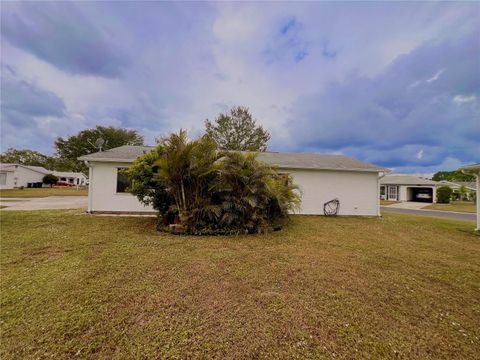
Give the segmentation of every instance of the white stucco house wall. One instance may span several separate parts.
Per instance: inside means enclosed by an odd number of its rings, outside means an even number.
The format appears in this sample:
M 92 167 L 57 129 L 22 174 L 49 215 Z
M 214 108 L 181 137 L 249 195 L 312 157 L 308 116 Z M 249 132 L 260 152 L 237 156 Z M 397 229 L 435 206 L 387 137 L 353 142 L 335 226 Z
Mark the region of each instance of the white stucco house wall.
M 324 215 L 324 203 L 336 198 L 340 200 L 339 215 L 351 215 L 380 216 L 379 197 L 379 179 L 386 170 L 370 164 L 341 155 L 331 155 L 265 152 L 258 154 L 258 159 L 267 163 L 278 167 L 278 172 L 292 174 L 294 183 L 300 187 L 302 198 L 300 213 L 307 214 Z M 147 207 L 140 203 L 135 196 L 125 191 L 128 184 L 127 180 L 118 172 L 122 169 L 127 167 L 139 156 L 154 149 L 147 146 L 123 146 L 116 148 L 80 157 L 79 160 L 85 161 L 89 168 L 89 200 L 88 209 L 89 213 L 102 212 L 143 212 L 153 212 L 152 207 Z
M 412 175 L 400 174 L 386 174 L 380 181 L 380 197 L 382 200 L 401 201 L 409 201 L 433 203 L 436 203 L 436 188 L 439 183 L 435 181 Z
M 27 187 L 28 183 L 42 182 L 45 175 L 50 172 L 42 167 L 21 165 L 19 164 L 0 164 L 0 189 L 10 189 L 17 188 L 22 186 Z
M 56 176 L 61 180 L 62 178 L 66 181 L 76 185 L 86 185 L 87 179 L 84 174 L 75 172 L 61 172 L 49 170 L 39 166 L 30 166 L 18 164 L 10 164 L 4 163 L 0 165 L 0 189 L 10 189 L 22 187 L 27 187 L 29 183 L 43 183 L 43 177 L 47 174 L 52 174 Z

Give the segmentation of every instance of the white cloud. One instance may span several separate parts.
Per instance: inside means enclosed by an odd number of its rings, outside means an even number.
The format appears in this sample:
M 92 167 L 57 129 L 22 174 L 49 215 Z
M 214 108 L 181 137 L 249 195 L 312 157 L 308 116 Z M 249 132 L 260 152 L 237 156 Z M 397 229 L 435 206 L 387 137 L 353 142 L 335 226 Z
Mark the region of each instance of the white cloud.
M 462 104 L 472 102 L 476 100 L 476 96 L 474 95 L 466 96 L 468 95 L 456 95 L 453 99 L 454 102 L 458 104 Z
M 439 78 L 443 73 L 446 69 L 442 69 L 440 70 L 433 75 L 432 77 L 427 79 L 426 82 L 430 83 L 439 79 Z

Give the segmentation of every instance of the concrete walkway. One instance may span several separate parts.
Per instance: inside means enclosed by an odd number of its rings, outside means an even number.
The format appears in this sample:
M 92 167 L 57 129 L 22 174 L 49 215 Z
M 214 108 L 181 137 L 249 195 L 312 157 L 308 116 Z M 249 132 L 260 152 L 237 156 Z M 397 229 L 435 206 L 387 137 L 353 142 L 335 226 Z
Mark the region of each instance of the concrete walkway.
M 453 219 L 458 220 L 462 220 L 476 222 L 476 214 L 474 213 L 451 212 L 447 211 L 433 210 L 427 210 L 407 208 L 392 207 L 392 205 L 387 206 L 381 206 L 381 213 L 390 212 L 410 214 L 424 216 L 429 216 L 445 218 Z
M 49 196 L 51 197 L 35 198 L 0 198 L 0 206 L 6 206 L 6 208 L 2 208 L 2 211 L 27 210 L 61 209 L 87 209 L 88 203 L 88 196 Z
M 385 206 L 391 208 L 406 209 L 421 209 L 424 207 L 431 205 L 431 203 L 423 202 L 419 202 L 407 201 L 405 202 L 400 202 L 389 205 L 387 205 Z

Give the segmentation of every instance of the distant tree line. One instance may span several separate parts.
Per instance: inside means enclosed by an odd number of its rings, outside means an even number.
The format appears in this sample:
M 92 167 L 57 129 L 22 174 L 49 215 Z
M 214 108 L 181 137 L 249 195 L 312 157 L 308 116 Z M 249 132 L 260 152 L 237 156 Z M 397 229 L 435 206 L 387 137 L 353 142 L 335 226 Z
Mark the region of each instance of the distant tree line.
M 433 175 L 432 180 L 437 181 L 454 181 L 467 182 L 471 182 L 475 181 L 475 176 L 473 175 L 466 174 L 460 171 L 456 170 L 457 171 L 440 171 L 436 173 Z
M 0 163 L 13 163 L 34 166 L 41 166 L 49 170 L 82 172 L 87 174 L 88 168 L 83 162 L 76 160 L 81 156 L 95 152 L 99 150 L 95 142 L 100 138 L 104 140 L 101 150 L 106 150 L 124 145 L 144 145 L 144 138 L 137 131 L 118 127 L 111 127 L 97 126 L 93 128 L 84 130 L 75 135 L 66 138 L 58 137 L 54 143 L 55 153 L 51 156 L 43 154 L 35 150 L 10 148 L 0 155 Z M 205 120 L 206 136 L 214 142 L 219 149 L 224 150 L 249 151 L 266 151 L 270 135 L 262 126 L 258 125 L 247 107 L 235 106 L 229 112 L 220 114 L 214 121 Z
M 96 126 L 95 128 L 84 130 L 75 135 L 65 138 L 60 137 L 56 139 L 54 146 L 56 151 L 54 155 L 49 156 L 33 150 L 27 149 L 18 149 L 10 148 L 0 155 L 0 163 L 13 163 L 34 166 L 41 166 L 49 170 L 82 172 L 86 174 L 88 170 L 86 166 L 83 162 L 76 160 L 79 157 L 99 150 L 95 145 L 97 139 L 101 138 L 105 141 L 101 150 L 105 150 L 124 145 L 144 145 L 144 138 L 135 130 L 131 130 L 115 127 L 110 127 Z

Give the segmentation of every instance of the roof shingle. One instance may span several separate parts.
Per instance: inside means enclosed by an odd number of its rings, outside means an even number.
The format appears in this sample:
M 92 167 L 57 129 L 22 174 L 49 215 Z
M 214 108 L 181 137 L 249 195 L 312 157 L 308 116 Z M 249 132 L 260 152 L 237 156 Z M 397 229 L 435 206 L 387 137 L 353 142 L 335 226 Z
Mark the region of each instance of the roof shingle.
M 386 169 L 342 155 L 295 153 L 265 152 L 261 152 L 257 154 L 259 160 L 281 168 L 296 169 L 336 170 L 345 171 L 354 171 L 375 172 L 386 171 Z M 129 145 L 87 155 L 80 157 L 79 160 L 106 162 L 131 162 L 144 153 L 155 148 L 151 146 L 127 146 Z

